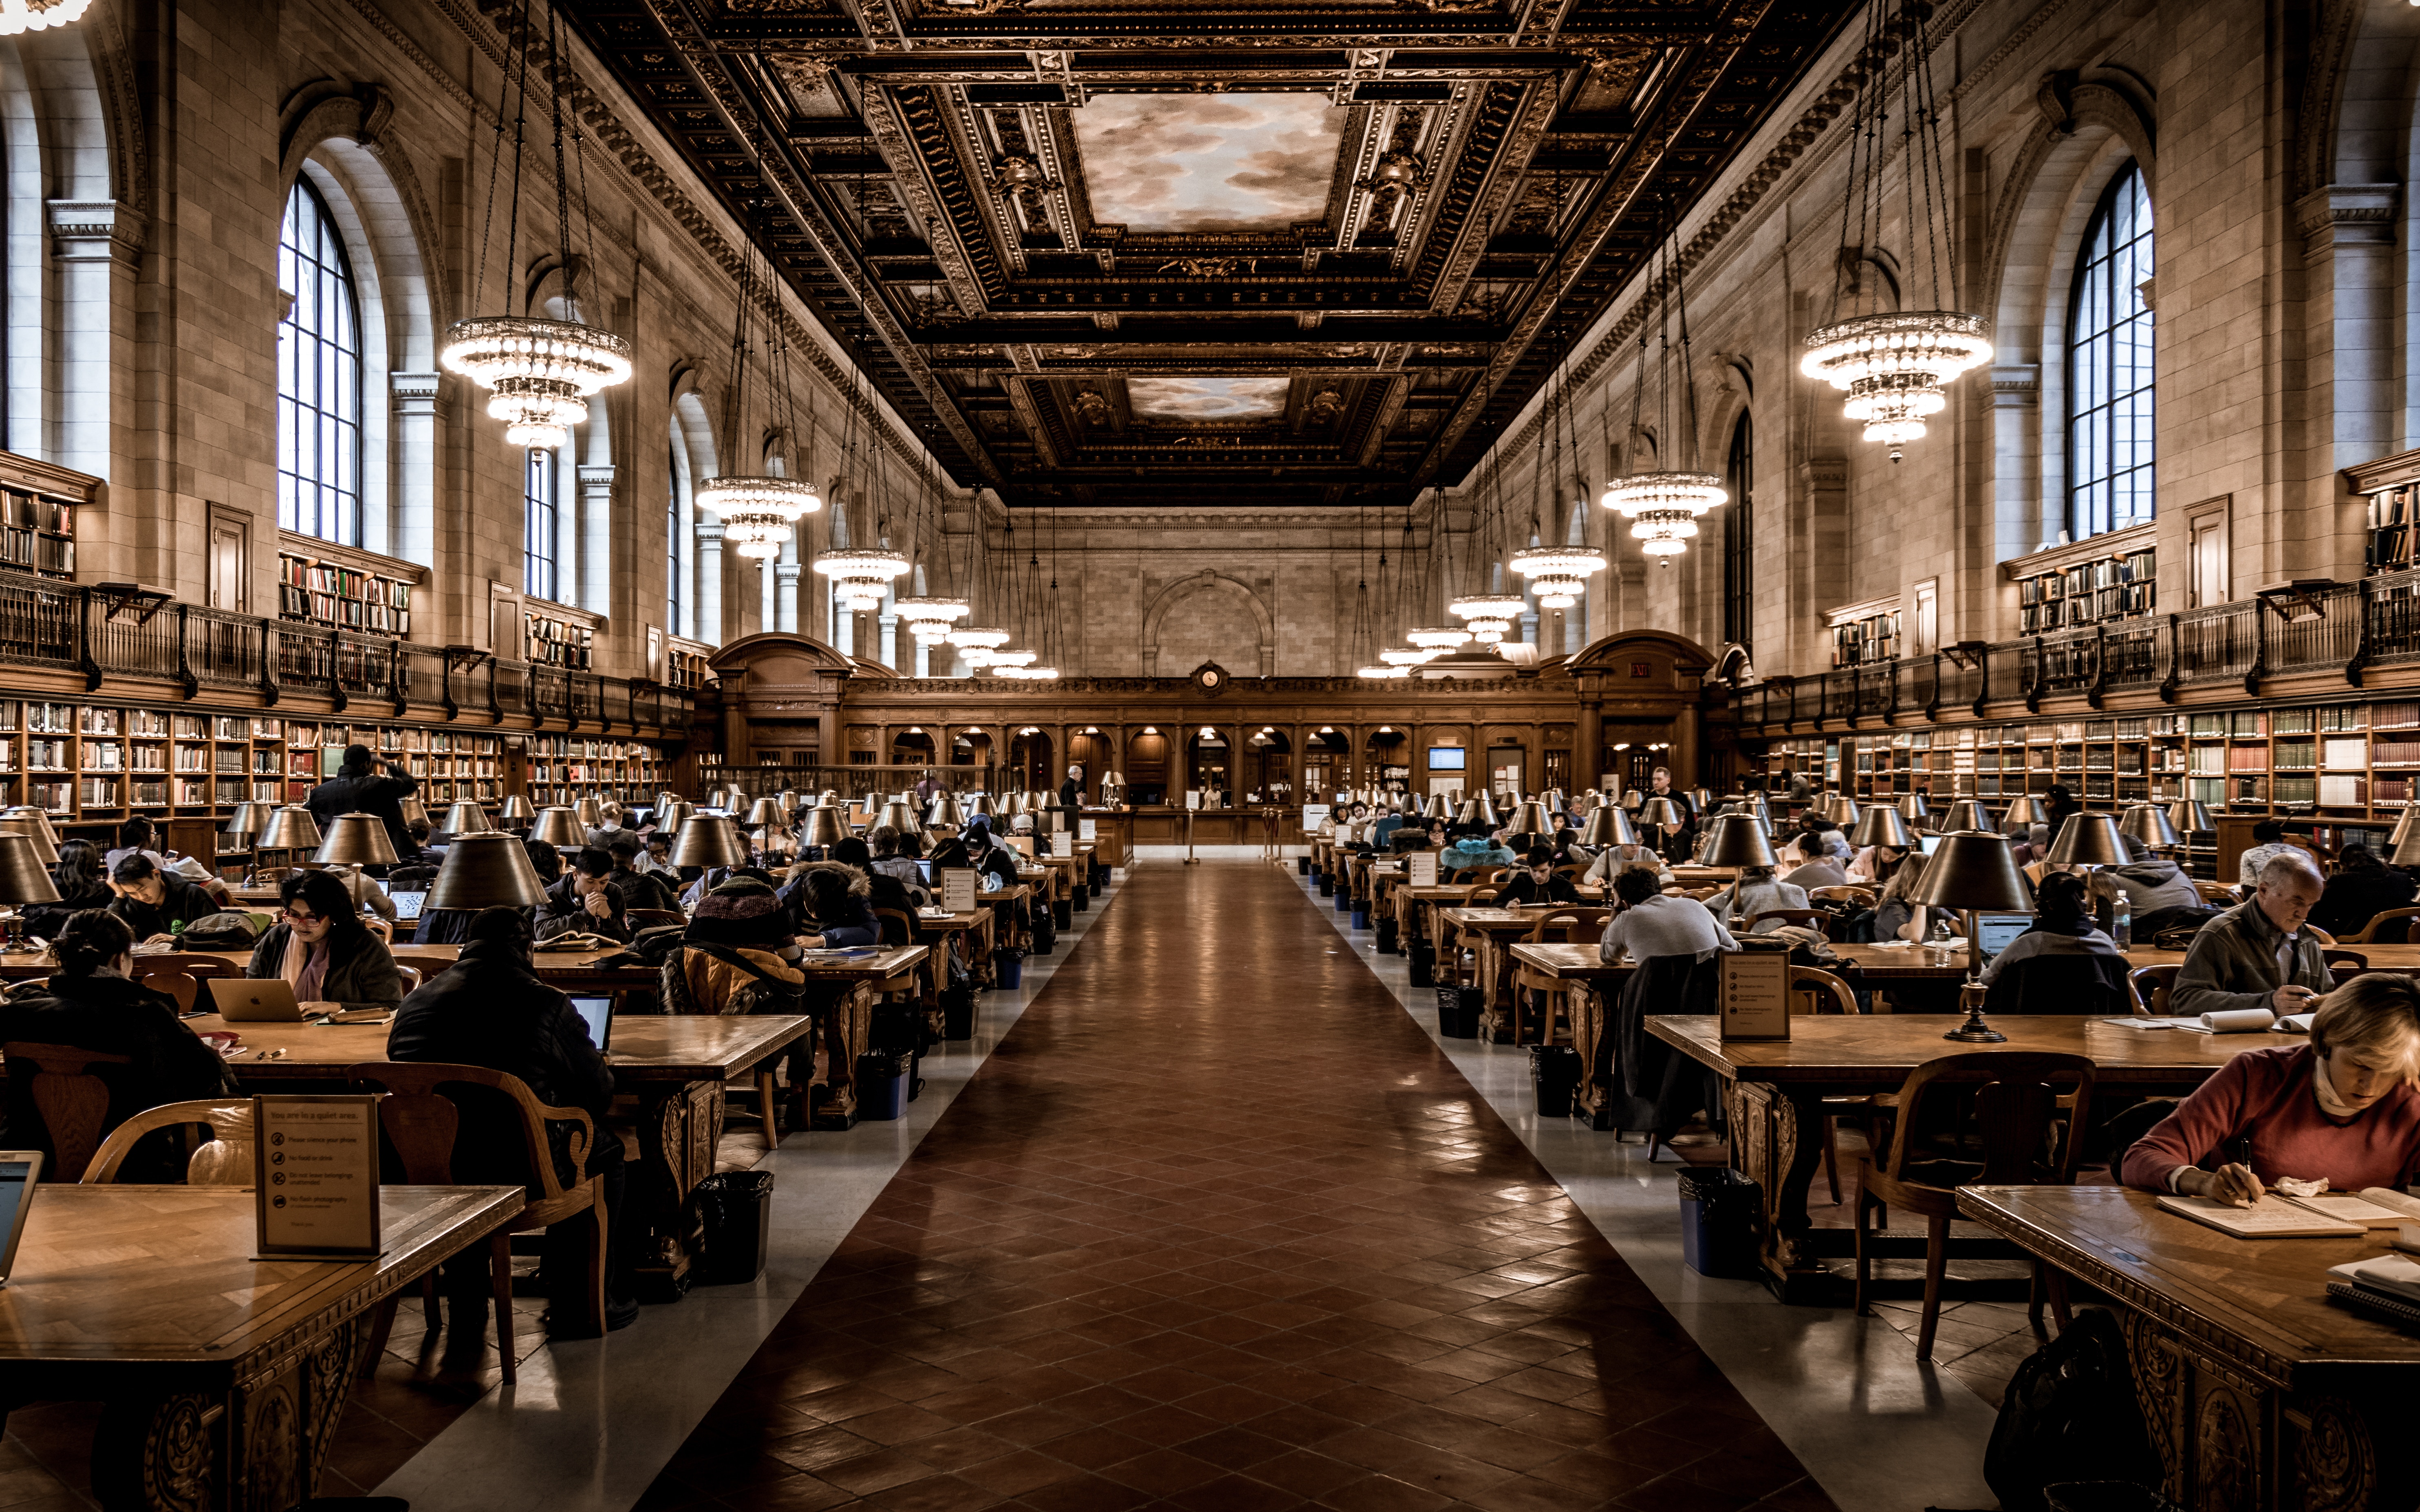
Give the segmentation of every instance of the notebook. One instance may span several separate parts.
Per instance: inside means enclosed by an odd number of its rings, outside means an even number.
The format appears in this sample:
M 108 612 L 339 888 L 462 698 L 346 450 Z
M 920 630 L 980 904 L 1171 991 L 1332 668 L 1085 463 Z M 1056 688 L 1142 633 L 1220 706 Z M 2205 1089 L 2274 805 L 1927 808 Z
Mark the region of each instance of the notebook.
M 11 1273 L 44 1156 L 38 1150 L 0 1151 L 0 1224 L 6 1227 L 5 1248 L 0 1248 L 0 1285 Z
M 2271 1194 L 2246 1209 L 2208 1197 L 2164 1195 L 2156 1197 L 2156 1207 L 2239 1238 L 2262 1239 L 2291 1237 L 2358 1237 L 2367 1233 L 2365 1225 L 2327 1217 L 2297 1201 Z
M 304 1019 L 290 985 L 281 978 L 262 979 L 207 979 L 204 982 L 220 1015 L 229 1022 L 300 1023 Z
M 591 1041 L 599 1052 L 609 1050 L 613 1016 L 613 998 L 610 995 L 574 995 L 569 998 L 571 1005 L 586 1025 Z

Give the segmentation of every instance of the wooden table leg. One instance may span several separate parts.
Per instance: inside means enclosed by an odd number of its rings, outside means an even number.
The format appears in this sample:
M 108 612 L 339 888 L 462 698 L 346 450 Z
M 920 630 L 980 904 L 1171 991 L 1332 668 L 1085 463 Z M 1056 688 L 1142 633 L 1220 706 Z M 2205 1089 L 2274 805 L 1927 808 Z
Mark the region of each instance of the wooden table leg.
M 823 1078 L 814 1086 L 811 1128 L 823 1131 L 846 1131 L 857 1122 L 858 1097 L 853 1079 L 855 1063 L 869 1051 L 875 991 L 871 982 L 854 980 L 814 1013 L 824 1063 Z
M 1730 1082 L 1725 1088 L 1733 1165 L 1759 1183 L 1763 1212 L 1760 1250 L 1763 1278 L 1784 1302 L 1813 1304 L 1826 1300 L 1838 1288 L 1828 1269 L 1804 1247 L 1803 1240 L 1812 1227 L 1807 1209 L 1807 1195 L 1824 1149 L 1824 1122 L 1820 1090 L 1792 1096 L 1768 1084 Z
M 1581 1077 L 1575 1092 L 1575 1111 L 1588 1119 L 1590 1129 L 1601 1132 L 1610 1129 L 1614 1089 L 1606 1084 L 1599 1070 L 1599 1052 L 1607 1027 L 1608 999 L 1592 982 L 1581 980 L 1571 983 L 1571 1018 L 1575 1045 L 1581 1058 Z
M 1501 943 L 1494 934 L 1482 933 L 1475 941 L 1475 965 L 1482 1004 L 1479 1021 L 1479 1039 L 1487 1043 L 1519 1042 L 1517 1009 L 1508 1002 L 1506 991 L 1508 974 L 1501 967 L 1511 958 L 1501 949 Z
M 723 1119 L 723 1084 L 703 1081 L 679 1085 L 648 1084 L 636 1127 L 641 1157 L 629 1179 L 626 1196 L 644 1233 L 634 1272 L 642 1301 L 674 1302 L 686 1291 L 702 1228 L 686 1206 L 686 1198 L 700 1180 L 712 1173 Z

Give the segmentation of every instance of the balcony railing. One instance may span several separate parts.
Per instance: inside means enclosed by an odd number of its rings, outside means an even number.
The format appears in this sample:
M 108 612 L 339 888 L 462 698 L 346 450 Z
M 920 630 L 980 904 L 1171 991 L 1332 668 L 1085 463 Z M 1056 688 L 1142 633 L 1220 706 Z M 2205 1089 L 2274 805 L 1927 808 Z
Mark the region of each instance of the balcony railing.
M 1776 735 L 1794 728 L 1855 729 L 1964 712 L 1979 717 L 1985 705 L 2019 703 L 2037 711 L 2045 700 L 2080 698 L 2097 709 L 2109 695 L 2154 693 L 2171 702 L 2185 689 L 2227 687 L 2257 697 L 2265 679 L 2340 671 L 2349 687 L 2360 687 L 2367 669 L 2420 662 L 2420 569 L 2314 588 L 2279 599 L 2283 612 L 2257 599 L 1944 651 L 1799 677 L 1776 677 L 1735 689 L 1730 701 L 1742 730 Z
M 113 677 L 139 677 L 180 684 L 188 699 L 210 689 L 274 704 L 289 693 L 327 699 L 338 711 L 367 704 L 365 713 L 400 718 L 411 708 L 442 709 L 447 719 L 497 722 L 515 716 L 578 728 L 684 729 L 692 721 L 693 693 L 660 686 L 461 655 L 380 637 L 169 603 L 147 613 L 99 589 L 0 569 L 0 664 L 81 675 L 90 690 Z

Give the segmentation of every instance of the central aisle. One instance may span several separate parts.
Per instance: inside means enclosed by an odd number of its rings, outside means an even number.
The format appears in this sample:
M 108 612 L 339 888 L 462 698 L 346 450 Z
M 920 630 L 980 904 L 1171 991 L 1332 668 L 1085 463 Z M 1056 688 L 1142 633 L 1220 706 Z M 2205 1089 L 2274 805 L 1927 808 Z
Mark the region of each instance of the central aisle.
M 1644 1512 L 1726 1512 L 1761 1500 L 1790 1512 L 1830 1512 L 1803 1469 L 1287 877 L 1262 862 L 1140 869 L 644 1497 L 642 1507 L 830 1507 L 1116 1509 L 1164 1502 L 1202 1509 L 1575 1509 L 1613 1504 Z

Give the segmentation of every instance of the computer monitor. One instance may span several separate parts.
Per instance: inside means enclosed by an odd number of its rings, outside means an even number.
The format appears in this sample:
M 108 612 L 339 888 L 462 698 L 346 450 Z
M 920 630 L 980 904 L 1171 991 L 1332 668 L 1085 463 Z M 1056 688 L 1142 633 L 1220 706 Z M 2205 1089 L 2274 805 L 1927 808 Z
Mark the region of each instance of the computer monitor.
M 1977 914 L 1975 923 L 1977 950 L 1986 960 L 1994 957 L 2034 924 L 2033 915 L 2021 913 Z
M 612 995 L 572 995 L 569 1000 L 587 1026 L 591 1041 L 601 1053 L 609 1048 L 613 1015 Z

